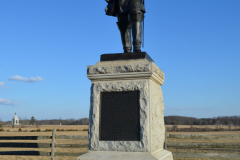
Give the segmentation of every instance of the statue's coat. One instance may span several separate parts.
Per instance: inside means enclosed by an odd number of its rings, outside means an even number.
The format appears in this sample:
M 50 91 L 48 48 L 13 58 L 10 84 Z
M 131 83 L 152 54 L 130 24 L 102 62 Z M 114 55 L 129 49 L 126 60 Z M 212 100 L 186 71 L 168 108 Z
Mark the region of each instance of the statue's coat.
M 107 0 L 108 2 L 108 4 L 105 10 L 107 15 L 112 16 L 117 16 L 117 14 L 128 13 L 134 10 L 143 11 L 141 12 L 145 13 L 145 8 L 141 0 Z

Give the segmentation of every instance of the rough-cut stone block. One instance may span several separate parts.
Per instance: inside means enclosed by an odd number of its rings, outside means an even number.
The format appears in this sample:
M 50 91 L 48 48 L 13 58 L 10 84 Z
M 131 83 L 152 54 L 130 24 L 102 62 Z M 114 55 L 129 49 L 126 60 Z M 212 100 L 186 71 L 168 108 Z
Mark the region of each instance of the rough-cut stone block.
M 88 78 L 92 81 L 91 88 L 91 95 L 89 119 L 89 153 L 79 157 L 79 160 L 91 160 L 111 159 L 142 160 L 140 159 L 149 160 L 172 160 L 172 153 L 163 149 L 165 138 L 164 115 L 163 117 L 164 106 L 161 87 L 164 82 L 164 73 L 151 61 L 144 59 L 140 59 L 138 60 L 132 60 L 102 61 L 93 66 L 88 66 L 87 73 Z M 100 99 L 101 92 L 125 92 L 128 91 L 138 91 L 139 95 L 140 119 L 140 141 L 103 141 L 99 140 L 100 114 Z
M 149 141 L 148 136 L 149 138 L 149 123 L 150 115 L 149 110 L 150 102 L 148 88 L 148 83 L 146 79 L 141 81 L 128 81 L 104 82 L 92 83 L 91 92 L 91 100 L 89 120 L 89 150 L 92 151 L 134 151 L 139 152 L 150 151 Z M 111 92 L 111 91 L 115 92 L 128 91 L 140 91 L 140 127 L 141 125 L 140 132 L 140 141 L 99 141 L 99 117 L 100 95 L 101 92 Z

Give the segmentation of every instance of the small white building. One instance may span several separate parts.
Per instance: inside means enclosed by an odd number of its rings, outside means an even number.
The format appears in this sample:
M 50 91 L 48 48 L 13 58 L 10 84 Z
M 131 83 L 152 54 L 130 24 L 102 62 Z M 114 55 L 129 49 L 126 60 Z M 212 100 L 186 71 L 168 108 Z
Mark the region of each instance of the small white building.
M 13 119 L 12 120 L 12 125 L 19 125 L 19 117 L 18 119 L 15 112 L 15 115 Z

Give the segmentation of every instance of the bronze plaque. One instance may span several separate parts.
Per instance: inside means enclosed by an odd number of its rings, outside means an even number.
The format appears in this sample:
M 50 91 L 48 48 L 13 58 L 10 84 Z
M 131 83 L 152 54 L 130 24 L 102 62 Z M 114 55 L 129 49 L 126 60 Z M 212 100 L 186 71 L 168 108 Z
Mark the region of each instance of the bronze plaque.
M 139 91 L 129 91 L 127 92 L 102 92 L 101 95 L 100 118 L 100 127 L 99 129 L 100 141 L 140 141 L 140 116 L 139 95 Z

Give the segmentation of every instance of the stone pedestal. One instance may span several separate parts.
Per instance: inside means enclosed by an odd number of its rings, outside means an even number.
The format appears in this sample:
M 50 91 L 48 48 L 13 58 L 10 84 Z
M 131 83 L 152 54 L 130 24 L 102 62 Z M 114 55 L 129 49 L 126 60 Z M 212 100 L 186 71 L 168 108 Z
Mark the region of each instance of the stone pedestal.
M 163 149 L 165 138 L 164 115 L 163 117 L 164 106 L 161 86 L 164 82 L 164 73 L 155 65 L 153 61 L 144 58 L 142 59 L 103 61 L 99 62 L 95 65 L 87 67 L 87 77 L 92 81 L 91 90 L 90 112 L 89 119 L 89 153 L 83 155 L 77 158 L 80 160 L 104 160 L 108 159 L 115 160 L 142 160 L 140 159 L 149 160 L 173 160 L 172 153 Z M 138 91 L 139 111 L 139 129 L 140 139 L 132 141 L 130 140 L 114 141 L 100 140 L 101 112 L 101 93 L 112 92 L 131 92 L 134 91 Z M 110 132 L 111 128 L 109 128 Z

